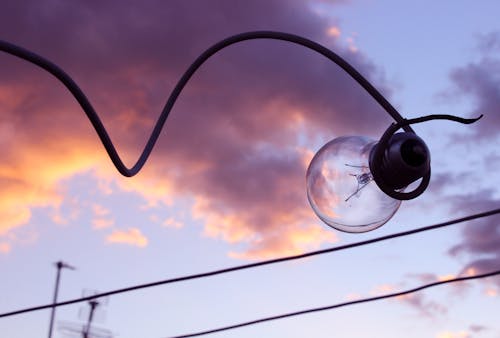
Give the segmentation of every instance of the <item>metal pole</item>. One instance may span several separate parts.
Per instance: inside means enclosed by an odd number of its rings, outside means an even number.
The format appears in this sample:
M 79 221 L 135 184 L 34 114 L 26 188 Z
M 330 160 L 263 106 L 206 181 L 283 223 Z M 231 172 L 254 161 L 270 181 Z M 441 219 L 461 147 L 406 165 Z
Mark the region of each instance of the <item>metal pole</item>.
M 83 338 L 88 338 L 89 333 L 91 328 L 91 323 L 93 318 L 94 312 L 99 303 L 97 300 L 90 300 L 89 303 L 90 307 L 90 311 L 87 324 L 83 332 Z
M 59 261 L 55 263 L 56 269 L 57 267 L 57 272 L 55 284 L 53 300 L 53 304 L 57 303 L 58 292 L 60 280 L 60 273 L 62 268 L 68 268 L 74 270 L 75 268 L 61 261 Z M 52 338 L 53 325 L 55 316 L 55 312 L 56 308 L 55 306 L 52 306 L 50 319 L 49 328 L 48 338 Z

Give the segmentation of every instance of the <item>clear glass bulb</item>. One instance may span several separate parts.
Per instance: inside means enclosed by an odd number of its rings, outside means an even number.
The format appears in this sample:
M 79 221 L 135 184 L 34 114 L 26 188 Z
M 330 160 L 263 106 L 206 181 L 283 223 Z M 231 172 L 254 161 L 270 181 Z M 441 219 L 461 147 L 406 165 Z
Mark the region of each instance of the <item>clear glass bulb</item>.
M 375 229 L 387 222 L 399 208 L 401 201 L 392 198 L 381 191 L 373 179 L 369 166 L 369 160 L 370 152 L 377 142 L 368 138 L 360 136 L 348 136 L 334 139 L 325 145 L 315 154 L 308 168 L 306 178 L 308 199 L 313 209 L 320 219 L 333 228 L 347 232 L 365 232 Z

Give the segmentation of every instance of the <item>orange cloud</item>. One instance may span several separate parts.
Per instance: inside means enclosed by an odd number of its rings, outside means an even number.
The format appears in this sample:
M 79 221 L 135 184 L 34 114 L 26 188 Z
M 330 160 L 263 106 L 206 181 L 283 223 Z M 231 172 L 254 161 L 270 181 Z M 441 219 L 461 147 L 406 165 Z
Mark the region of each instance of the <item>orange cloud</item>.
M 336 233 L 316 224 L 312 224 L 311 212 L 306 206 L 292 210 L 272 210 L 269 216 L 269 222 L 260 227 L 253 223 L 252 215 L 257 212 L 250 210 L 239 210 L 239 212 L 227 213 L 213 208 L 213 201 L 205 197 L 198 196 L 192 212 L 194 217 L 203 219 L 205 226 L 205 235 L 214 238 L 221 238 L 230 243 L 247 243 L 248 249 L 242 252 L 229 252 L 230 257 L 249 260 L 264 259 L 279 256 L 299 254 L 305 251 L 317 249 L 320 245 L 339 241 Z M 270 212 L 261 208 L 261 213 Z
M 107 243 L 118 244 L 125 244 L 133 246 L 142 247 L 140 248 L 146 247 L 148 243 L 148 239 L 143 235 L 139 229 L 135 228 L 131 228 L 127 230 L 117 230 L 111 233 L 106 239 Z
M 98 230 L 107 228 L 112 227 L 115 223 L 116 222 L 112 219 L 100 218 L 96 218 L 92 220 L 92 226 L 93 228 Z
M 0 163 L 0 184 L 2 188 L 0 195 L 0 236 L 4 236 L 12 230 L 29 222 L 31 218 L 33 208 L 52 208 L 51 216 L 54 222 L 62 224 L 67 221 L 57 211 L 65 196 L 61 188 L 61 183 L 75 174 L 95 169 L 103 159 L 102 152 L 94 151 L 97 144 L 95 139 L 90 142 L 87 134 L 82 134 L 79 119 L 68 125 L 68 115 L 77 114 L 74 110 L 67 110 L 63 104 L 56 110 L 41 101 L 44 96 L 50 102 L 52 98 L 49 90 L 43 90 L 43 81 L 39 82 L 36 77 L 29 81 L 0 86 L 0 108 L 2 115 L 0 122 L 0 143 L 3 159 Z M 71 133 L 68 133 L 68 126 L 71 126 Z
M 498 290 L 492 287 L 487 287 L 489 288 L 486 288 L 484 292 L 485 294 L 486 295 L 490 297 L 494 297 L 498 296 L 499 292 Z
M 165 173 L 157 173 L 151 172 L 153 168 L 148 168 L 146 173 L 136 176 L 132 178 L 116 177 L 116 182 L 119 187 L 123 191 L 139 193 L 141 195 L 146 199 L 147 205 L 144 207 L 155 207 L 161 204 L 170 205 L 173 203 L 173 196 L 175 195 L 175 191 L 168 177 L 166 177 Z
M 362 295 L 357 293 L 350 293 L 346 295 L 345 298 L 348 301 L 354 301 L 362 298 Z
M 178 229 L 184 227 L 184 224 L 181 222 L 177 220 L 172 217 L 167 219 L 161 224 L 165 227 L 171 228 L 175 228 Z
M 445 274 L 447 275 L 442 275 L 437 277 L 437 281 L 446 281 L 456 278 L 457 276 L 453 274 Z
M 92 209 L 95 216 L 102 217 L 106 216 L 110 214 L 110 210 L 101 205 L 95 203 L 92 205 Z
M 254 239 L 249 241 L 249 249 L 243 252 L 230 252 L 229 256 L 233 258 L 251 260 L 269 259 L 281 256 L 296 255 L 308 251 L 318 249 L 322 244 L 331 243 L 338 241 L 337 235 L 315 224 L 313 225 L 303 226 L 299 225 L 291 226 L 289 225 L 271 236 L 262 236 L 259 238 L 254 236 Z
M 464 331 L 454 332 L 448 331 L 444 331 L 446 332 L 442 332 L 436 335 L 436 338 L 470 338 L 471 336 L 468 332 Z
M 11 249 L 11 245 L 8 243 L 4 242 L 0 242 L 0 254 L 5 254 L 9 253 Z
M 97 155 L 90 145 L 83 142 L 78 144 L 64 137 L 60 137 L 56 139 L 35 143 L 16 142 L 15 140 L 10 141 L 9 161 L 0 163 L 0 180 L 2 184 L 2 192 L 0 196 L 0 235 L 4 234 L 17 227 L 29 222 L 32 208 L 45 207 L 56 209 L 61 203 L 64 197 L 64 193 L 60 188 L 60 183 L 78 173 L 84 172 L 96 167 L 102 157 Z M 53 215 L 55 221 L 65 222 L 57 213 Z
M 57 209 L 68 195 L 61 189 L 61 183 L 79 173 L 92 172 L 97 180 L 96 189 L 109 195 L 117 190 L 139 194 L 145 199 L 147 208 L 174 203 L 180 198 L 193 199 L 192 216 L 205 222 L 205 233 L 210 237 L 248 245 L 246 252 L 230 253 L 235 257 L 249 259 L 302 252 L 337 240 L 335 233 L 318 225 L 307 203 L 304 186 L 305 163 L 312 153 L 298 151 L 297 146 L 304 143 L 300 138 L 311 138 L 316 142 L 324 135 L 354 128 L 360 133 L 373 132 L 377 126 L 385 126 L 385 121 L 372 112 L 374 103 L 355 82 L 345 80 L 343 71 L 321 56 L 304 56 L 304 51 L 296 46 L 271 48 L 273 53 L 264 53 L 257 43 L 235 51 L 225 62 L 211 62 L 212 70 L 194 78 L 177 103 L 153 154 L 141 173 L 133 178 L 121 178 L 112 166 L 89 123 L 70 95 L 48 75 L 29 68 L 5 69 L 0 80 L 0 111 L 5 112 L 0 121 L 0 143 L 6 163 L 0 163 L 0 235 L 29 222 L 33 208 Z M 114 8 L 99 39 L 99 48 L 76 48 L 62 36 L 52 46 L 26 36 L 23 42 L 37 47 L 42 54 L 56 46 L 61 60 L 71 67 L 99 111 L 108 112 L 101 116 L 120 154 L 135 161 L 138 150 L 144 143 L 167 93 L 162 89 L 177 80 L 178 72 L 191 52 L 220 33 L 219 29 L 208 31 L 183 13 L 175 16 L 176 20 L 200 32 L 189 39 L 182 35 L 155 35 L 159 30 L 134 29 L 122 32 L 129 43 L 121 44 L 108 23 L 130 15 Z M 304 31 L 316 32 L 319 38 L 324 38 L 324 31 L 333 36 L 341 35 L 340 30 L 317 18 L 304 3 L 294 2 L 289 4 L 304 24 Z M 232 9 L 221 31 L 235 32 L 248 25 L 248 9 L 261 9 L 261 4 L 248 2 L 248 7 L 236 8 L 229 2 L 222 4 Z M 65 22 L 65 32 L 78 32 L 86 41 L 82 45 L 95 46 L 94 34 L 85 34 L 86 27 L 96 28 L 91 18 L 85 26 Z M 267 6 L 269 24 L 284 23 L 294 27 L 297 17 L 292 20 L 279 9 Z M 359 71 L 369 77 L 376 76 L 375 67 L 359 54 L 355 60 Z M 139 6 L 137 10 L 159 27 L 165 24 L 158 11 Z M 201 5 L 206 16 L 217 18 L 221 15 L 209 5 Z M 110 226 L 109 217 L 95 218 L 95 227 Z M 64 223 L 62 215 L 55 213 L 53 220 Z M 177 45 L 175 52 L 160 46 Z M 348 47 L 336 46 L 336 50 L 347 51 Z M 5 17 L 16 21 L 15 17 L 2 12 Z M 138 52 L 152 47 L 151 53 Z M 150 45 L 156 39 L 164 43 Z M 24 12 L 15 14 L 24 18 Z
M 337 38 L 340 37 L 341 33 L 341 31 L 339 27 L 335 26 L 332 26 L 327 29 L 327 35 L 331 37 Z
M 475 276 L 477 274 L 477 270 L 473 267 L 468 267 L 466 270 L 461 273 L 462 276 L 469 277 Z
M 312 150 L 307 148 L 301 147 L 296 147 L 296 150 L 300 155 L 303 167 L 307 169 L 309 165 L 314 156 L 315 152 Z
M 375 287 L 371 292 L 372 295 L 379 295 L 383 294 L 390 293 L 394 292 L 396 290 L 395 286 L 388 284 L 383 284 Z M 405 297 L 403 296 L 398 296 L 401 297 Z
M 93 204 L 92 206 L 92 210 L 95 217 L 92 221 L 92 225 L 94 229 L 103 229 L 108 228 L 114 225 L 115 222 L 114 219 L 108 217 L 110 213 L 110 210 L 98 204 Z

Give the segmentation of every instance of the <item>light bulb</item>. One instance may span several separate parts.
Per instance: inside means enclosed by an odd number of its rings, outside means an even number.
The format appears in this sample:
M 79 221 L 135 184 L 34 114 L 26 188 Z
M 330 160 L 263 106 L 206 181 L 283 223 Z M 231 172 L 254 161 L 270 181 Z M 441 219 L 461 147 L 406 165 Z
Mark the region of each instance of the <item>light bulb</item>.
M 374 180 L 369 165 L 371 150 L 378 142 L 362 136 L 348 136 L 334 139 L 322 147 L 314 156 L 308 168 L 306 178 L 308 199 L 313 209 L 320 219 L 330 226 L 341 231 L 358 233 L 372 230 L 386 223 L 394 214 L 402 202 L 387 195 L 379 187 Z

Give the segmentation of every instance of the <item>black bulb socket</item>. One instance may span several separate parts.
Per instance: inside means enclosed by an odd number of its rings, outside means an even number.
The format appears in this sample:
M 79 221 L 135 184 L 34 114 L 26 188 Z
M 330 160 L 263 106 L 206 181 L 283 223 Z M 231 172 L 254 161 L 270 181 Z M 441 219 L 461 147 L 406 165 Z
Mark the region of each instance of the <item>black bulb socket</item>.
M 417 135 L 411 132 L 402 132 L 393 134 L 387 143 L 386 148 L 381 159 L 376 167 L 370 168 L 377 171 L 378 180 L 382 181 L 384 185 L 393 190 L 399 190 L 404 188 L 427 175 L 430 171 L 430 153 L 428 148 L 424 141 Z M 373 147 L 370 156 L 370 163 L 372 163 L 377 149 L 381 145 L 379 143 Z

